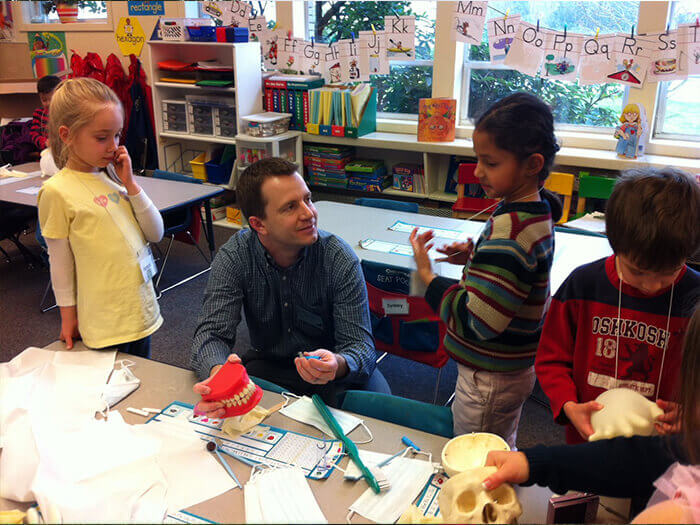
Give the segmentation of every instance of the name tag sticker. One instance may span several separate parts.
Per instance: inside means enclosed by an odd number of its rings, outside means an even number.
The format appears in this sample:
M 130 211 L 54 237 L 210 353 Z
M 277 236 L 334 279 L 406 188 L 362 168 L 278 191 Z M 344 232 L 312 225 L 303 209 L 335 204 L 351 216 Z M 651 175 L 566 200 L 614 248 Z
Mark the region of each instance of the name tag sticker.
M 402 299 L 382 299 L 382 305 L 385 315 L 409 315 L 409 305 L 406 299 L 400 298 Z
M 149 246 L 147 245 L 139 251 L 138 255 L 138 259 L 141 271 L 144 278 L 144 282 L 150 281 L 157 273 L 157 267 L 153 256 Z

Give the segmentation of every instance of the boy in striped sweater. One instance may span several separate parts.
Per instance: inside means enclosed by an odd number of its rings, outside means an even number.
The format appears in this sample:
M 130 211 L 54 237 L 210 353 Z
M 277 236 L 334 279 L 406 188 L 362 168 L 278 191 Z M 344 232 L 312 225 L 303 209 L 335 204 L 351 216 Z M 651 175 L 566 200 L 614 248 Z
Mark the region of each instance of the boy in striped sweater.
M 42 106 L 34 111 L 30 128 L 30 136 L 33 143 L 40 152 L 48 146 L 48 110 L 53 93 L 55 89 L 61 81 L 59 77 L 52 75 L 46 75 L 37 81 L 37 89 Z
M 427 287 L 426 299 L 448 324 L 444 347 L 459 364 L 455 400 L 452 406 L 455 435 L 478 431 L 492 432 L 504 438 L 511 447 L 515 447 L 517 428 L 523 404 L 531 392 L 535 381 L 533 364 L 542 326 L 542 318 L 549 299 L 549 276 L 553 258 L 553 224 L 561 215 L 561 202 L 543 187 L 558 148 L 553 129 L 553 118 L 550 108 L 536 97 L 522 92 L 497 101 L 478 121 L 473 135 L 474 149 L 478 161 L 475 173 L 488 198 L 502 198 L 475 244 L 455 243 L 437 249 L 447 257 L 439 260 L 465 265 L 462 279 L 457 285 L 433 273 L 428 253 L 433 237 L 432 231 L 419 235 L 415 229 L 411 236 L 418 276 Z
M 678 432 L 678 406 L 673 402 L 676 398 L 683 339 L 693 308 L 700 294 L 700 274 L 686 266 L 686 261 L 700 245 L 700 186 L 692 176 L 674 168 L 644 168 L 627 172 L 618 180 L 607 204 L 606 215 L 606 231 L 615 255 L 577 268 L 562 285 L 552 300 L 537 353 L 536 373 L 544 392 L 549 398 L 555 421 L 566 426 L 567 443 L 586 441 L 593 431 L 590 420 L 591 413 L 602 408 L 595 400 L 598 395 L 611 388 L 622 387 L 634 390 L 658 404 L 666 412 L 657 419 L 657 431 L 661 433 Z

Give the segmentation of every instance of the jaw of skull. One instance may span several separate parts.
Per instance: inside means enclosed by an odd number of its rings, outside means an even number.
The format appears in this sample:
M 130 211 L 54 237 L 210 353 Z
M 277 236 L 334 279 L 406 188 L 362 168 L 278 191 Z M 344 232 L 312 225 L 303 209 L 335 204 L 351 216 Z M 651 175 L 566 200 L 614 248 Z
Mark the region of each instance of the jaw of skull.
M 509 485 L 505 484 L 491 491 L 486 491 L 482 484 L 485 478 L 498 470 L 494 467 L 481 467 L 463 472 L 449 479 L 442 488 L 439 495 L 439 504 L 443 519 L 449 523 L 515 523 L 523 511 L 514 489 Z

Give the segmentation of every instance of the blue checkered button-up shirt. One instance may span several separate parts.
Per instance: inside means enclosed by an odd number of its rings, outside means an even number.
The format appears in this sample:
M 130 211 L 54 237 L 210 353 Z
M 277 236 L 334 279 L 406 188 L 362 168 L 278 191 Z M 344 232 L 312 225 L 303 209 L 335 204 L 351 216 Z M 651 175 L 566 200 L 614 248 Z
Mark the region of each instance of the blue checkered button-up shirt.
M 358 259 L 349 245 L 335 235 L 319 230 L 319 240 L 302 250 L 299 260 L 287 269 L 279 267 L 261 244 L 256 233 L 247 228 L 233 236 L 219 251 L 213 261 L 198 326 L 194 335 L 191 365 L 201 380 L 207 378 L 213 366 L 224 363 L 227 356 L 234 351 L 236 330 L 241 318 L 241 307 L 244 308 L 253 351 L 262 359 L 291 361 L 298 352 L 324 348 L 344 356 L 350 369 L 343 382 L 364 383 L 375 370 L 375 352 L 371 330 L 366 287 Z

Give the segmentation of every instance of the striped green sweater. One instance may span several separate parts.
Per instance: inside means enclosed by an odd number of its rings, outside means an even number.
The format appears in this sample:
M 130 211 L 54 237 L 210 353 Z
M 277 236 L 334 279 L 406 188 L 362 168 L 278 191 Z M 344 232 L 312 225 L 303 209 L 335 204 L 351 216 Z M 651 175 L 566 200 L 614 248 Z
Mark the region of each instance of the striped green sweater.
M 464 269 L 462 279 L 459 283 L 440 277 L 433 279 L 426 293 L 426 300 L 441 316 L 447 326 L 445 346 L 449 354 L 458 362 L 473 368 L 503 372 L 519 370 L 533 365 L 542 326 L 542 320 L 549 297 L 549 279 L 554 247 L 553 227 L 549 204 L 542 202 L 501 203 L 486 224 Z

